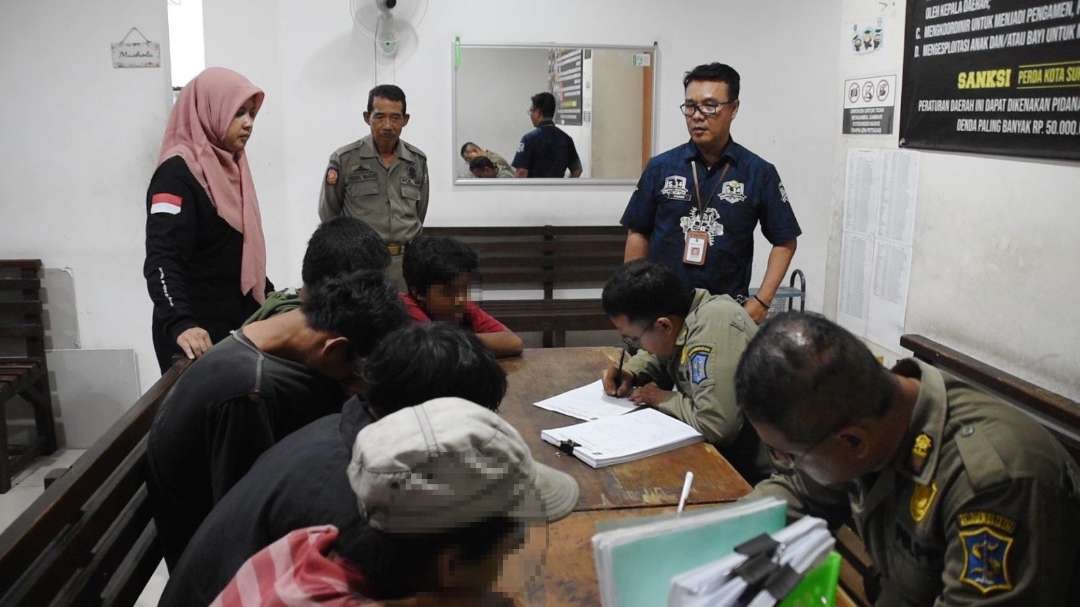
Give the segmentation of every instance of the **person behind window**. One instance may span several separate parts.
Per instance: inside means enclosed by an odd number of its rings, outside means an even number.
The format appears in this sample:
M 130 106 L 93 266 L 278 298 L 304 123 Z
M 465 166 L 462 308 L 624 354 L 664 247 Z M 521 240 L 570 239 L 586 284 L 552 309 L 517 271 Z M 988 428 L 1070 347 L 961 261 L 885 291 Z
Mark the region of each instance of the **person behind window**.
M 477 157 L 485 157 L 491 161 L 497 170 L 497 177 L 514 177 L 514 171 L 508 162 L 500 155 L 488 149 L 484 149 L 472 142 L 466 142 L 462 147 L 460 153 L 462 158 L 466 163 L 470 163 Z
M 530 120 L 535 128 L 522 137 L 512 163 L 516 177 L 563 178 L 569 170 L 570 177 L 577 178 L 582 174 L 582 166 L 572 138 L 554 124 L 553 118 L 556 110 L 556 100 L 550 92 L 542 92 L 532 96 L 529 112 Z
M 178 354 L 193 359 L 203 355 L 255 311 L 274 288 L 266 276 L 266 251 L 258 201 L 245 150 L 265 94 L 243 76 L 226 68 L 206 68 L 181 90 L 167 122 L 158 161 L 146 195 L 146 254 L 143 272 L 153 304 L 152 336 L 157 360 L 163 374 Z
M 477 254 L 463 242 L 449 237 L 424 236 L 415 240 L 405 252 L 404 273 L 408 291 L 402 297 L 408 313 L 416 322 L 445 321 L 464 327 L 476 333 L 481 342 L 497 356 L 514 356 L 521 353 L 523 346 L 522 339 L 470 299 L 470 286 L 479 263 Z

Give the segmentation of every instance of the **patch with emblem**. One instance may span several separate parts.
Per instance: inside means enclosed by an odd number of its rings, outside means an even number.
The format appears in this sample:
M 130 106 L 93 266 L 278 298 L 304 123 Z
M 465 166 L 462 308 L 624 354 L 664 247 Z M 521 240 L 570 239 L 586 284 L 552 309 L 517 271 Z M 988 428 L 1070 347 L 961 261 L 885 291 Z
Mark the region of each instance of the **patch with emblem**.
M 717 195 L 720 199 L 733 204 L 746 200 L 744 183 L 734 180 L 730 180 L 722 184 L 721 190 Z
M 917 523 L 922 521 L 930 509 L 937 494 L 938 489 L 935 482 L 928 485 L 916 484 L 913 490 L 909 506 L 909 510 L 913 521 Z
M 686 186 L 687 182 L 686 176 L 672 175 L 665 178 L 664 185 L 661 190 L 661 194 L 670 199 L 676 200 L 687 201 L 691 199 L 689 192 Z
M 325 180 L 327 185 L 336 185 L 339 176 L 336 168 L 329 167 L 326 172 Z
M 920 433 L 915 439 L 912 448 L 910 466 L 915 475 L 921 474 L 928 458 L 933 448 L 933 440 L 927 433 Z
M 407 172 L 410 179 L 414 182 L 418 182 L 418 173 L 416 167 L 413 165 L 409 165 Z
M 786 204 L 790 204 L 789 199 L 784 186 L 781 181 L 778 187 L 780 196 L 782 201 Z
M 696 385 L 708 379 L 707 368 L 708 359 L 712 348 L 700 346 L 691 350 L 688 355 L 689 373 L 692 384 Z
M 977 589 L 984 595 L 996 591 L 1006 591 L 1013 588 L 1009 577 L 1008 562 L 1013 541 L 1013 537 L 984 526 L 970 531 L 960 531 L 959 535 L 964 551 L 963 570 L 960 577 L 960 581 Z
M 958 514 L 958 523 L 961 527 L 988 526 L 996 528 L 1010 535 L 1015 532 L 1016 526 L 1015 521 L 1007 517 L 995 513 L 983 511 L 973 511 Z
M 522 139 L 522 141 L 520 141 L 516 151 L 520 153 L 525 151 L 525 143 Z

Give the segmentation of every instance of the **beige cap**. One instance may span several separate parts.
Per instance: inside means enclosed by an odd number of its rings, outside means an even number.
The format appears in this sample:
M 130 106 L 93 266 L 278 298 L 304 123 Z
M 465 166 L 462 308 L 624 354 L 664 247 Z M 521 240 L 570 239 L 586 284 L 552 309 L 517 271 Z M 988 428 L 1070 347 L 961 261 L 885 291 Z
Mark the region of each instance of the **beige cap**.
M 360 509 L 373 527 L 392 533 L 436 533 L 475 523 L 496 515 L 553 522 L 572 512 L 580 493 L 576 481 L 566 474 L 534 461 L 527 445 L 515 429 L 493 411 L 460 398 L 440 398 L 398 411 L 363 428 L 357 435 L 347 473 Z

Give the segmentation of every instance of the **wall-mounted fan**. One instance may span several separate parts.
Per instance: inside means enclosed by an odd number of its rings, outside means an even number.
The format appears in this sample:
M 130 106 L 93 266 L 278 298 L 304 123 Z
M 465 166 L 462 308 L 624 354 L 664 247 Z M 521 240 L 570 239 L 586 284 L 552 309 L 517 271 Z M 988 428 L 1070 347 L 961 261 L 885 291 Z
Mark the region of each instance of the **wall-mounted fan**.
M 374 40 L 378 55 L 387 58 L 406 56 L 412 51 L 417 39 L 416 30 L 427 11 L 427 0 L 349 0 L 350 10 L 355 27 Z

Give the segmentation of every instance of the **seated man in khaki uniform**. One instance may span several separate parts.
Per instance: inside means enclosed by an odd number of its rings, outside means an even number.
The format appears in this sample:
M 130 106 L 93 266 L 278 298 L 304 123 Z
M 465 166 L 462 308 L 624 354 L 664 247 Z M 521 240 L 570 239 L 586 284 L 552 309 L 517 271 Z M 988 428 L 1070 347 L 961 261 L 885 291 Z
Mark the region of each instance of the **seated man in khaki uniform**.
M 330 157 L 321 188 L 319 214 L 321 221 L 344 215 L 361 219 L 373 228 L 385 242 L 392 259 L 387 274 L 399 290 L 404 290 L 401 255 L 405 246 L 421 231 L 428 207 L 429 179 L 425 153 L 400 139 L 401 131 L 409 122 L 404 91 L 393 85 L 380 85 L 370 90 L 364 120 L 370 127 L 370 135 L 336 150 Z
M 727 295 L 715 296 L 702 289 L 687 289 L 672 271 L 664 266 L 643 259 L 627 263 L 616 271 L 603 290 L 602 301 L 605 312 L 622 335 L 632 356 L 620 367 L 613 365 L 603 375 L 604 387 L 608 394 L 626 397 L 638 404 L 654 407 L 690 425 L 702 433 L 707 441 L 717 446 L 741 474 L 753 482 L 767 475 L 771 468 L 756 436 L 735 403 L 734 374 L 740 355 L 758 328 L 743 307 Z
M 1067 605 L 1080 596 L 1080 471 L 1065 449 L 1041 426 L 1025 414 L 924 363 L 910 359 L 901 361 L 890 371 L 882 368 L 859 339 L 819 315 L 788 313 L 766 322 L 748 346 L 736 372 L 737 399 L 782 472 L 758 485 L 752 496 L 773 495 L 786 499 L 796 512 L 824 517 L 834 524 L 850 522 L 865 544 L 878 574 L 866 580 L 868 596 L 878 605 Z

